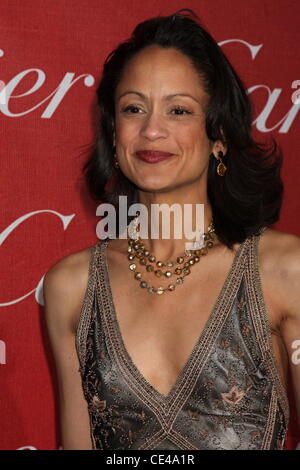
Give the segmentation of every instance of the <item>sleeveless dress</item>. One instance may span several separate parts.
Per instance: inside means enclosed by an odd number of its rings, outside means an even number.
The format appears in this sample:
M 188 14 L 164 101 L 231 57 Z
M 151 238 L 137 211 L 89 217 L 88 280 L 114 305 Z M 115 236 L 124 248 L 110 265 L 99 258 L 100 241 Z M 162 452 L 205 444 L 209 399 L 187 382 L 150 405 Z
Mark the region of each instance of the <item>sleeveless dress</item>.
M 167 396 L 160 393 L 145 379 L 133 362 L 124 345 L 114 305 L 109 277 L 106 249 L 109 239 L 99 240 L 92 248 L 87 285 L 75 337 L 76 348 L 79 360 L 83 391 L 88 407 L 93 450 L 124 450 L 128 449 L 151 450 L 284 450 L 287 435 L 290 414 L 287 390 L 280 377 L 277 360 L 272 347 L 271 329 L 263 297 L 259 269 L 258 246 L 261 233 L 247 237 L 239 246 L 228 274 L 208 320 L 176 382 Z

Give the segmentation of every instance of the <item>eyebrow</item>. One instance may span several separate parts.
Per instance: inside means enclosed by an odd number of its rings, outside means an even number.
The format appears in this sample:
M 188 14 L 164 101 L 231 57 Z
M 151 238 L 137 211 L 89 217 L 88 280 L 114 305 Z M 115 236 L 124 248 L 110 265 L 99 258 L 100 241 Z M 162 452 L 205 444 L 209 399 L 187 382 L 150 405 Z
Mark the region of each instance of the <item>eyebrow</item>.
M 195 101 L 199 104 L 199 101 L 191 95 L 187 93 L 177 93 L 173 94 L 165 95 L 163 98 L 164 101 L 167 101 L 177 96 L 182 96 L 189 97 Z M 143 99 L 147 99 L 145 95 L 142 93 L 137 91 L 131 90 L 130 90 L 121 94 L 117 99 L 118 101 L 124 96 L 128 94 L 135 94 L 139 96 Z

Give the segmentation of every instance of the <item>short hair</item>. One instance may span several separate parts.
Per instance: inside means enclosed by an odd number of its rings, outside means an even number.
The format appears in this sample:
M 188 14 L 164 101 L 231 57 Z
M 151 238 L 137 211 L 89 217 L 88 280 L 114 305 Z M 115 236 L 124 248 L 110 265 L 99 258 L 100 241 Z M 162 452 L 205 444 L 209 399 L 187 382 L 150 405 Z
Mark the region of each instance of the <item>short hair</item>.
M 138 187 L 125 176 L 120 169 L 116 170 L 113 164 L 114 153 L 113 138 L 115 113 L 114 102 L 116 88 L 121 78 L 124 67 L 129 60 L 140 51 L 150 45 L 157 45 L 163 48 L 174 48 L 190 58 L 201 79 L 204 89 L 209 97 L 205 114 L 205 125 L 208 138 L 212 141 L 219 140 L 225 143 L 227 147 L 226 155 L 222 159 L 227 167 L 225 175 L 221 176 L 216 172 L 217 160 L 211 153 L 208 170 L 207 193 L 212 209 L 215 232 L 220 241 L 230 248 L 235 243 L 241 243 L 250 235 L 259 234 L 263 228 L 276 222 L 279 218 L 283 194 L 283 185 L 280 174 L 282 163 L 282 150 L 273 137 L 269 147 L 268 142 L 259 142 L 251 136 L 251 130 L 253 110 L 248 95 L 242 82 L 230 62 L 214 39 L 200 23 L 199 18 L 192 9 L 181 9 L 170 15 L 150 18 L 138 24 L 134 29 L 130 38 L 119 44 L 105 59 L 101 80 L 97 89 L 97 96 L 100 113 L 99 126 L 91 154 L 83 167 L 88 188 L 94 200 L 113 204 L 119 219 L 118 203 L 120 195 L 126 195 L 128 206 L 138 201 Z

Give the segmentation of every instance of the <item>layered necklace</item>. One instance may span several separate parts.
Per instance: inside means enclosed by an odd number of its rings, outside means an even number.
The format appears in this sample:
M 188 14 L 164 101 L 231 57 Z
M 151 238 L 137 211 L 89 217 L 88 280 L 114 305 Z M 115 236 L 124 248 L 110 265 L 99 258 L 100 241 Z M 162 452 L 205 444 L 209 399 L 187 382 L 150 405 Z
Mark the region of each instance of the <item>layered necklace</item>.
M 213 247 L 216 236 L 212 219 L 207 231 L 201 235 L 202 241 L 198 240 L 192 245 L 202 247 L 198 249 L 187 250 L 180 256 L 177 257 L 176 261 L 169 261 L 165 262 L 157 261 L 155 256 L 150 253 L 145 247 L 140 238 L 137 227 L 138 223 L 138 217 L 137 215 L 131 223 L 131 228 L 135 238 L 129 237 L 128 242 L 128 250 L 129 269 L 134 273 L 134 278 L 138 281 L 141 288 L 145 289 L 150 293 L 155 293 L 160 295 L 166 292 L 173 292 L 177 286 L 183 283 L 185 277 L 189 275 L 194 264 L 198 263 L 201 257 L 207 254 L 209 249 Z M 141 266 L 145 266 L 146 271 L 152 272 L 155 277 L 160 278 L 165 277 L 169 279 L 173 276 L 177 276 L 175 280 L 166 287 L 159 286 L 157 288 L 149 284 L 144 280 L 142 280 L 142 273 L 138 271 L 138 261 Z M 160 268 L 167 268 L 165 271 Z

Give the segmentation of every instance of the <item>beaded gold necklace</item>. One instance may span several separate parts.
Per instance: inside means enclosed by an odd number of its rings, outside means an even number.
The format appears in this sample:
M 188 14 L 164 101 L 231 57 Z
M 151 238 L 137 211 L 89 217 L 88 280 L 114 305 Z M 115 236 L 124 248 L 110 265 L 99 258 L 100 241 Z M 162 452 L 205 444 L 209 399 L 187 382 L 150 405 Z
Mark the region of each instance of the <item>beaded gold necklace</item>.
M 182 256 L 177 257 L 176 262 L 172 261 L 163 262 L 159 261 L 156 261 L 156 257 L 149 252 L 141 241 L 136 227 L 138 223 L 133 224 L 134 236 L 136 238 L 129 237 L 128 242 L 128 252 L 129 268 L 134 274 L 134 278 L 139 281 L 140 287 L 145 289 L 150 293 L 155 293 L 159 295 L 163 294 L 165 292 L 171 292 L 175 290 L 176 286 L 182 284 L 185 276 L 189 275 L 191 271 L 190 268 L 196 263 L 200 262 L 200 257 L 206 255 L 209 249 L 213 247 L 215 239 L 215 232 L 212 218 L 210 225 L 206 233 L 202 234 L 203 242 L 200 249 L 192 250 L 186 250 Z M 175 281 L 166 287 L 159 286 L 158 288 L 148 284 L 144 279 L 143 281 L 141 272 L 137 271 L 137 263 L 133 262 L 136 257 L 139 261 L 140 265 L 145 266 L 148 272 L 153 272 L 156 277 L 160 278 L 164 276 L 168 278 L 172 277 L 174 274 L 178 275 Z M 169 268 L 173 267 L 176 266 L 173 272 L 169 269 L 163 272 L 160 268 L 164 267 Z M 153 265 L 155 263 L 156 263 L 157 270 Z M 133 222 L 135 223 L 137 216 Z M 188 260 L 184 262 L 186 257 Z

